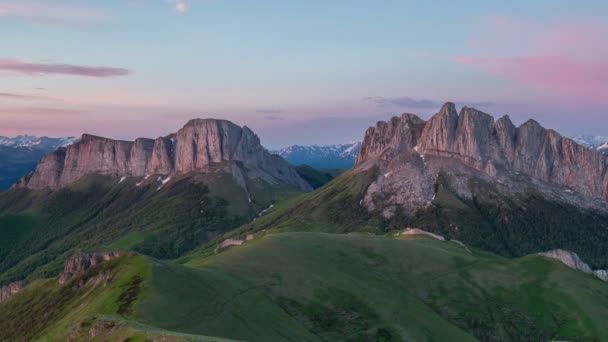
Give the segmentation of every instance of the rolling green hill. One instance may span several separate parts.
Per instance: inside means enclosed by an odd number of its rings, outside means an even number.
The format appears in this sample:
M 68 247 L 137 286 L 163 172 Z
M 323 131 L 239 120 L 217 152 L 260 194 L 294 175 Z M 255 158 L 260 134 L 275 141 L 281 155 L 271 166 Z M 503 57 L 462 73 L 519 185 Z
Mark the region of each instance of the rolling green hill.
M 514 259 L 508 259 L 476 250 L 471 253 L 457 243 L 413 236 L 350 234 L 300 233 L 264 234 L 242 245 L 211 256 L 189 255 L 178 263 L 165 262 L 133 254 L 97 266 L 62 287 L 55 279 L 38 280 L 0 306 L 0 340 L 36 339 L 49 341 L 90 339 L 93 334 L 98 341 L 145 340 L 164 335 L 167 340 L 214 340 L 210 336 L 230 339 L 256 341 L 543 341 L 551 340 L 600 341 L 608 340 L 608 285 L 588 275 L 569 269 L 557 262 L 535 255 Z M 107 283 L 91 281 L 81 288 L 74 285 L 82 280 L 94 279 L 105 271 L 113 275 Z

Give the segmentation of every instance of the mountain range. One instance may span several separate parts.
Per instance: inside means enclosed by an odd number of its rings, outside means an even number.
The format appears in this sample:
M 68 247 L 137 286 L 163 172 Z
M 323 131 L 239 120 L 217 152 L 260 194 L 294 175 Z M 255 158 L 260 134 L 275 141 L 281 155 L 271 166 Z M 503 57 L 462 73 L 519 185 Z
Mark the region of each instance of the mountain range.
M 78 141 L 78 138 L 72 137 L 63 137 L 57 138 L 43 137 L 39 137 L 31 135 L 19 135 L 14 137 L 8 137 L 0 136 L 0 146 L 13 147 L 22 147 L 41 150 L 51 151 L 59 147 L 68 145 L 77 141 Z
M 353 167 L 335 177 L 306 166 L 295 167 L 264 148 L 251 129 L 222 120 L 195 119 L 168 137 L 120 141 L 84 134 L 78 143 L 57 149 L 43 158 L 33 171 L 0 196 L 0 340 L 139 340 L 362 341 L 607 341 L 608 335 L 608 157 L 532 120 L 516 127 L 507 115 L 498 119 L 468 106 L 459 110 L 448 102 L 428 121 L 408 112 L 368 128 L 360 144 L 325 149 L 349 155 L 358 148 Z M 299 148 L 310 158 L 324 148 Z
M 34 169 L 41 158 L 59 147 L 72 143 L 78 139 L 72 137 L 60 138 L 39 137 L 27 135 L 21 135 L 11 138 L 0 136 L 0 190 L 8 188 L 12 185 L 20 178 Z
M 273 152 L 286 160 L 293 165 L 308 165 L 315 168 L 322 169 L 348 169 L 353 166 L 361 145 L 361 141 L 351 142 L 352 143 L 322 146 L 313 145 L 309 146 L 299 145 L 292 145 Z
M 594 149 L 608 155 L 608 136 L 581 135 L 578 135 L 571 138 L 581 145 L 590 148 Z

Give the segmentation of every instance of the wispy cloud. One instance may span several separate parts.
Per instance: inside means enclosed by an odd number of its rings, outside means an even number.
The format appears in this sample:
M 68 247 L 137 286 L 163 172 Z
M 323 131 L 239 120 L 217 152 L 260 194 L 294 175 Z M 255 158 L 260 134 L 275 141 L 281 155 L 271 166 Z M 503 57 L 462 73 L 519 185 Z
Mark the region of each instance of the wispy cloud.
M 424 109 L 429 108 L 434 108 L 441 107 L 445 101 L 439 101 L 427 99 L 416 99 L 406 96 L 396 97 L 392 97 L 376 96 L 374 97 L 367 97 L 362 100 L 366 101 L 371 102 L 380 107 L 392 107 L 413 108 L 417 109 L 420 108 Z M 457 103 L 461 103 L 465 104 L 469 106 L 476 106 L 480 107 L 496 105 L 494 102 L 478 102 L 456 101 Z
M 275 109 L 256 109 L 256 113 L 276 114 L 281 113 L 281 110 Z
M 35 95 L 20 94 L 14 93 L 0 92 L 0 98 L 12 99 L 25 100 L 33 100 L 44 99 L 48 99 L 47 97 Z
M 458 63 L 524 84 L 557 92 L 563 95 L 573 97 L 582 101 L 591 101 L 604 99 L 608 91 L 608 62 L 604 59 L 592 61 L 581 61 L 571 58 L 556 56 L 527 56 L 523 57 L 462 57 L 455 59 Z
M 37 107 L 2 107 L 0 110 L 0 114 L 4 115 L 29 116 L 47 116 L 51 118 L 55 118 L 58 116 L 65 116 L 82 115 L 87 113 L 87 111 L 78 109 L 68 108 Z
M 0 70 L 1 70 L 31 75 L 41 75 L 54 74 L 89 77 L 99 77 L 97 78 L 108 77 L 123 76 L 127 75 L 131 72 L 125 68 L 103 67 L 99 67 L 65 64 L 54 64 L 30 63 L 15 59 L 0 59 Z
M 264 119 L 273 121 L 284 120 L 284 118 L 282 117 L 270 115 L 266 115 L 265 117 L 264 115 Z
M 595 103 L 604 103 L 608 88 L 608 48 L 603 43 L 608 35 L 608 25 L 591 20 L 567 19 L 552 23 L 540 23 L 501 16 L 492 16 L 481 21 L 485 24 L 484 30 L 475 31 L 470 41 L 471 53 L 454 58 L 455 63 L 498 77 L 510 80 L 519 85 L 538 89 L 554 95 L 558 95 L 580 104 Z
M 6 17 L 19 18 L 32 21 L 56 24 L 78 25 L 99 22 L 103 21 L 104 17 L 102 13 L 95 9 L 74 3 L 66 4 L 57 3 L 49 1 L 23 0 L 0 0 L 0 17 Z

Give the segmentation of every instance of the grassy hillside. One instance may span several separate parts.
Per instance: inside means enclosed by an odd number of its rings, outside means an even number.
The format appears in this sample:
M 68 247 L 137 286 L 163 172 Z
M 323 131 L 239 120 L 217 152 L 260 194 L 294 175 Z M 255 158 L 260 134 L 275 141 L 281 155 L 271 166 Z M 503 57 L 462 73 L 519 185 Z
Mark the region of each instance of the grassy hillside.
M 17 189 L 0 193 L 0 284 L 16 280 L 31 280 L 55 275 L 61 268 L 67 257 L 80 251 L 119 250 L 134 250 L 154 257 L 166 259 L 177 257 L 200 246 L 210 240 L 249 221 L 270 204 L 294 193 L 294 189 L 253 182 L 248 183 L 249 193 L 237 185 L 231 176 L 225 173 L 176 177 L 163 186 L 153 175 L 143 183 L 141 178 L 129 178 L 121 182 L 113 177 L 94 176 L 86 177 L 69 187 L 54 192 Z
M 479 179 L 470 181 L 468 186 L 473 195 L 472 199 L 461 199 L 451 187 L 449 178 L 441 177 L 436 185 L 437 194 L 430 205 L 415 212 L 399 213 L 389 220 L 383 219 L 379 213 L 368 213 L 361 203 L 368 187 L 376 178 L 378 171 L 371 169 L 364 172 L 347 171 L 315 192 L 305 194 L 276 206 L 263 217 L 229 235 L 243 237 L 252 232 L 265 230 L 282 231 L 316 231 L 337 233 L 350 232 L 368 232 L 379 234 L 395 229 L 414 227 L 434 232 L 507 257 L 516 257 L 557 248 L 567 249 L 577 253 L 595 269 L 608 268 L 608 213 L 594 210 L 585 210 L 568 203 L 548 200 L 532 188 L 526 194 L 510 195 L 497 188 L 497 184 L 487 182 Z
M 54 279 L 38 281 L 0 306 L 0 341 L 19 336 L 52 340 L 89 336 L 92 330 L 100 332 L 98 340 L 119 340 L 115 336 L 146 339 L 160 334 L 178 340 L 204 340 L 206 336 L 253 341 L 543 341 L 551 340 L 603 341 L 608 339 L 608 284 L 537 255 L 508 259 L 475 250 L 471 253 L 454 242 L 445 242 L 414 236 L 354 234 L 298 233 L 267 234 L 212 256 L 191 255 L 180 264 L 159 261 L 136 255 L 131 255 L 102 266 L 116 274 L 108 284 L 75 289 L 73 285 L 59 286 Z M 81 277 L 93 277 L 101 271 L 95 269 Z
M 320 169 L 316 169 L 310 166 L 306 165 L 300 165 L 295 167 L 298 174 L 305 180 L 315 189 L 319 188 L 329 182 L 336 177 L 332 175 L 331 171 L 326 172 L 325 170 Z

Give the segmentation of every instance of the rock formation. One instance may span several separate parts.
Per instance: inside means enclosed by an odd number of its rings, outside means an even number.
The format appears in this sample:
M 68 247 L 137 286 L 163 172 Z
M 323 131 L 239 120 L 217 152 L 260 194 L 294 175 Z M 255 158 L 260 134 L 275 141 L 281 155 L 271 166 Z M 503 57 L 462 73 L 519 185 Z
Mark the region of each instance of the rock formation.
M 69 258 L 64 268 L 63 272 L 60 273 L 58 280 L 59 283 L 64 284 L 76 276 L 81 275 L 91 268 L 102 263 L 124 255 L 123 253 L 117 252 L 105 252 L 107 253 L 77 254 Z
M 240 127 L 228 121 L 211 119 L 195 119 L 190 121 L 176 133 L 169 136 L 155 139 L 138 138 L 134 142 L 114 140 L 85 134 L 78 143 L 59 149 L 43 158 L 34 172 L 23 179 L 16 185 L 33 189 L 51 188 L 56 189 L 69 185 L 87 174 L 100 174 L 121 177 L 140 177 L 153 174 L 168 176 L 194 172 L 207 173 L 214 164 L 226 162 L 238 162 L 258 177 L 272 183 L 281 182 L 306 190 L 311 190 L 310 185 L 304 181 L 290 165 L 278 156 L 273 155 L 263 148 L 258 137 L 248 127 Z
M 540 253 L 539 254 L 549 258 L 554 259 L 559 261 L 568 267 L 582 272 L 587 274 L 591 274 L 603 281 L 608 282 L 608 271 L 604 270 L 596 270 L 592 271 L 589 265 L 582 261 L 580 257 L 575 253 L 570 251 L 559 249 L 546 252 Z
M 4 302 L 5 301 L 10 297 L 16 294 L 22 290 L 24 286 L 22 282 L 18 281 L 19 282 L 14 282 L 4 286 L 0 287 L 0 303 Z
M 444 241 L 446 240 L 443 236 L 425 231 L 417 228 L 406 228 L 405 230 L 397 234 L 398 235 L 423 235 L 431 237 L 437 240 Z
M 367 130 L 356 163 L 355 172 L 378 166 L 380 173 L 377 180 L 371 184 L 363 203 L 370 211 L 381 210 L 384 217 L 392 217 L 397 209 L 412 210 L 432 200 L 438 174 L 442 172 L 465 172 L 478 177 L 486 177 L 491 179 L 510 178 L 520 173 L 536 181 L 561 188 L 561 191 L 604 200 L 608 199 L 608 158 L 597 152 L 579 145 L 570 139 L 562 137 L 555 131 L 545 129 L 536 121 L 530 120 L 517 128 L 507 115 L 495 121 L 493 117 L 476 109 L 465 107 L 458 114 L 453 103 L 446 103 L 436 115 L 425 121 L 413 114 L 404 114 L 400 117 L 394 117 L 387 122 L 380 122 Z M 376 203 L 379 198 L 387 205 L 381 208 Z
M 591 268 L 584 262 L 583 262 L 577 254 L 572 252 L 560 249 L 556 249 L 548 252 L 540 253 L 539 254 L 550 258 L 558 260 L 567 266 L 573 269 L 579 270 L 590 275 L 592 272 Z
M 234 246 L 238 246 L 242 245 L 245 241 L 244 240 L 236 239 L 226 239 L 219 245 L 215 248 L 214 253 L 218 253 L 226 249 Z

